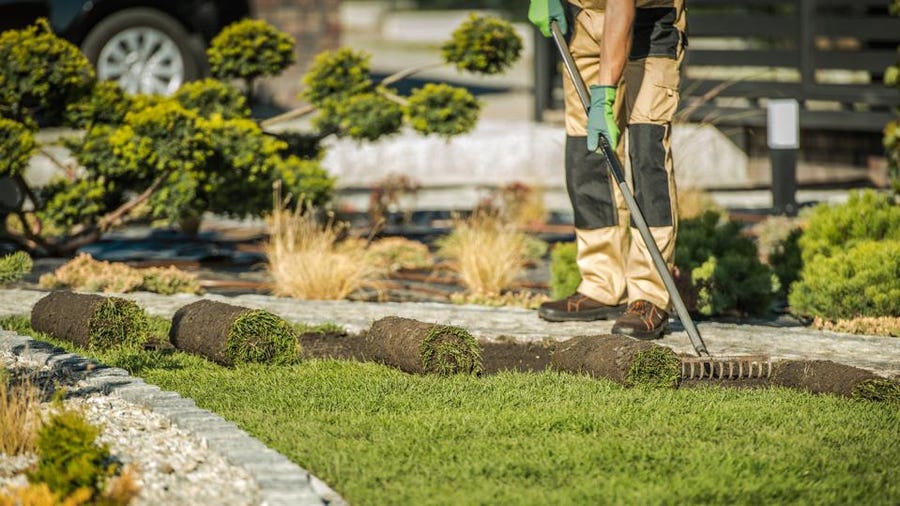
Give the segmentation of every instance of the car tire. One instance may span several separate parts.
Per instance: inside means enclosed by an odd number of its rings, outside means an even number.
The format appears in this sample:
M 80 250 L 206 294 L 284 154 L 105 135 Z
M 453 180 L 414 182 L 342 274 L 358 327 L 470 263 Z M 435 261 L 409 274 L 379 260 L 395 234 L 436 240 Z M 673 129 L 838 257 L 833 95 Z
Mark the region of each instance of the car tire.
M 178 20 L 160 11 L 147 8 L 132 8 L 117 12 L 104 19 L 91 29 L 82 44 L 82 50 L 95 67 L 99 79 L 116 80 L 125 91 L 131 93 L 147 93 L 172 95 L 182 83 L 199 78 L 200 70 L 190 35 Z

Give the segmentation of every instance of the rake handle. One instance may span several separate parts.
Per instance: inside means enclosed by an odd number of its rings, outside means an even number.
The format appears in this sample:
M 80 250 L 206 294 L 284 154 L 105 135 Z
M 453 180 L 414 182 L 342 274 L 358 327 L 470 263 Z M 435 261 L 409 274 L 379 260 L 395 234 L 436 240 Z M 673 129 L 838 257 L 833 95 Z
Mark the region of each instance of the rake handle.
M 643 215 L 627 183 L 621 163 L 605 136 L 601 135 L 599 141 L 600 149 L 609 163 L 611 171 L 623 196 L 632 218 L 649 252 L 654 265 L 662 279 L 675 307 L 677 313 L 691 341 L 693 348 L 699 357 L 709 356 L 709 352 L 680 295 L 671 274 L 651 233 Z M 589 110 L 590 102 L 590 97 L 586 87 L 577 69 L 561 30 L 555 21 L 551 21 L 550 25 L 554 41 L 563 59 L 564 65 L 578 94 L 585 111 Z

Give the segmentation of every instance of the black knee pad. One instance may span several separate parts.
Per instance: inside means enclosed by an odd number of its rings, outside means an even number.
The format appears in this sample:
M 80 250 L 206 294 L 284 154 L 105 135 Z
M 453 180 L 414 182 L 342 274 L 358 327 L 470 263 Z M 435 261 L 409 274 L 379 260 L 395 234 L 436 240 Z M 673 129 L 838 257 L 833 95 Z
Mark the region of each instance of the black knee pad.
M 673 226 L 672 205 L 669 189 L 669 179 L 665 166 L 667 153 L 664 143 L 666 132 L 666 126 L 653 124 L 632 124 L 628 126 L 629 146 L 629 154 L 631 163 L 634 185 L 634 196 L 649 227 Z
M 567 190 L 573 207 L 575 227 L 581 229 L 594 229 L 615 226 L 618 222 L 608 162 L 602 155 L 587 150 L 586 137 L 566 136 L 566 157 L 565 161 Z

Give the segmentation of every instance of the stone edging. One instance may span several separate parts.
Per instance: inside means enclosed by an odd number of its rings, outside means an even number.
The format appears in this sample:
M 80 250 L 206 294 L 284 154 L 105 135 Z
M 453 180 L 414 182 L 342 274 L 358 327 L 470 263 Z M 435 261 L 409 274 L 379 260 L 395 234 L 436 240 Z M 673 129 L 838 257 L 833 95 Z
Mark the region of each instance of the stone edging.
M 124 400 L 143 407 L 168 419 L 175 425 L 205 441 L 209 449 L 221 455 L 231 464 L 243 468 L 254 478 L 260 488 L 261 506 L 330 505 L 345 505 L 346 501 L 325 483 L 304 469 L 218 415 L 198 407 L 193 400 L 148 384 L 141 379 L 130 376 L 126 370 L 102 365 L 97 362 L 14 333 L 0 331 L 0 350 L 10 353 L 28 362 L 50 367 L 55 371 L 67 371 L 82 375 L 85 382 L 106 394 L 113 394 Z

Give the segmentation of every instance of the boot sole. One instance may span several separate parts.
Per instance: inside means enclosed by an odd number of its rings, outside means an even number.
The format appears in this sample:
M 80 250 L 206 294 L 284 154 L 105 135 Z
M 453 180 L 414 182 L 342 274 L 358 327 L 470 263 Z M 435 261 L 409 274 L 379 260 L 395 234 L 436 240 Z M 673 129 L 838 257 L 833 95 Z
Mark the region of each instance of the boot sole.
M 570 312 L 550 310 L 538 310 L 539 317 L 547 321 L 554 322 L 567 322 L 571 321 L 582 322 L 614 319 L 624 314 L 625 308 L 624 306 L 620 308 L 615 307 L 574 312 Z

